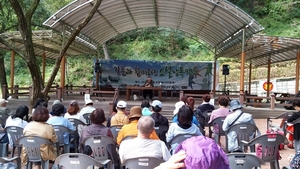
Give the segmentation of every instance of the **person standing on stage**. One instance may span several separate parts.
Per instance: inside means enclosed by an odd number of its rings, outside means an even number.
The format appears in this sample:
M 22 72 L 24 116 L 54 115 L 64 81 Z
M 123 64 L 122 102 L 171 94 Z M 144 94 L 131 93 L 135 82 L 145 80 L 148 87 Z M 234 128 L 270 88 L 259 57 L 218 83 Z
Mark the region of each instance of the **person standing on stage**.
M 149 99 L 152 100 L 153 96 L 153 90 L 143 90 L 143 96 L 145 100 L 147 97 L 147 95 L 149 95 Z M 148 77 L 148 78 L 145 82 L 143 86 L 144 87 L 154 87 L 154 80 L 153 82 L 152 78 Z

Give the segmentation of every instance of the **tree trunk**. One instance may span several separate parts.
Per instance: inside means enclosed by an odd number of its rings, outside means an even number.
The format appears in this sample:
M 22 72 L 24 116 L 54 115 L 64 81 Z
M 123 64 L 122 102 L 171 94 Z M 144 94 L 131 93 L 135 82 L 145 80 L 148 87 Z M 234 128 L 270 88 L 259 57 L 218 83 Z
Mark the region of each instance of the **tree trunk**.
M 2 50 L 0 52 L 0 81 L 1 89 L 3 85 L 6 85 L 7 86 L 6 72 L 5 70 L 4 57 L 6 52 Z M 8 98 L 8 95 L 7 95 L 5 96 L 4 97 L 4 98 Z M 8 93 L 8 91 L 7 89 L 5 93 Z

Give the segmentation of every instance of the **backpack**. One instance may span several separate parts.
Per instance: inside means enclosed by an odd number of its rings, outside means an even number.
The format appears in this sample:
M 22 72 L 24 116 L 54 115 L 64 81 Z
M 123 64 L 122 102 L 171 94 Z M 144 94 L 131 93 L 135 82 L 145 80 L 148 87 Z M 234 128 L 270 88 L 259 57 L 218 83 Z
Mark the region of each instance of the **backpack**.
M 206 123 L 207 125 L 207 120 L 205 120 L 209 117 L 205 117 L 201 110 L 197 108 L 193 113 L 200 125 L 204 130 Z

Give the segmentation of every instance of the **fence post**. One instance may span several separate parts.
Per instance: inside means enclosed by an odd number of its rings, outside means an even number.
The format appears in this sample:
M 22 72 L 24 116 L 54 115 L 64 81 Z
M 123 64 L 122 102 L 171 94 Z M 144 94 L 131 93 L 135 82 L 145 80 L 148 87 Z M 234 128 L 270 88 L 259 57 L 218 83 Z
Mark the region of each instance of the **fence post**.
M 270 108 L 271 110 L 275 109 L 275 94 L 272 93 L 270 96 L 270 100 L 271 98 L 270 103 Z
M 7 99 L 8 93 L 7 92 L 8 90 L 7 85 L 2 85 L 2 97 L 3 99 Z
M 62 87 L 58 86 L 56 90 L 57 90 L 56 94 L 57 92 L 57 99 L 61 101 L 62 97 Z
M 180 101 L 184 94 L 184 91 L 182 90 L 180 90 L 179 98 L 179 102 Z
M 32 98 L 33 96 L 33 87 L 31 86 L 29 86 L 29 98 Z
M 241 92 L 240 95 L 239 100 L 241 105 L 245 104 L 244 103 L 244 100 L 245 96 L 244 92 Z
M 70 91 L 71 89 L 70 93 L 72 93 L 73 86 L 74 85 L 70 84 Z
M 18 90 L 19 86 L 20 85 L 14 85 L 15 90 L 14 88 L 13 98 L 14 98 L 18 99 L 18 95 L 19 91 L 18 93 L 19 88 Z
M 114 103 L 118 98 L 119 96 L 119 89 L 117 88 L 115 88 L 115 92 L 113 100 Z

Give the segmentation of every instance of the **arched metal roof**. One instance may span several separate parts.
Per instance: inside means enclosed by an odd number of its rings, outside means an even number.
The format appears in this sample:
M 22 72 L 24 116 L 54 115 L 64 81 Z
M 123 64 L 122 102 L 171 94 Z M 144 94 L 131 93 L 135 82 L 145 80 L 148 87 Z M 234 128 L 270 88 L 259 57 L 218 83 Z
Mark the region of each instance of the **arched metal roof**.
M 63 37 L 61 33 L 53 31 L 54 30 L 36 30 L 31 32 L 33 33 L 32 37 L 35 53 L 37 56 L 41 56 L 45 54 L 47 58 L 55 59 L 58 57 L 63 45 Z M 92 54 L 97 55 L 97 47 L 81 38 L 77 37 L 68 49 L 66 55 L 69 56 L 74 56 L 82 54 Z M 7 41 L 9 43 L 15 48 L 22 51 L 25 51 L 25 48 L 23 40 L 21 35 L 19 31 L 12 31 L 14 32 L 9 32 L 1 34 L 0 33 L 0 37 Z M 4 44 L 0 43 L 0 49 L 8 49 Z M 65 40 L 68 40 L 70 34 L 66 32 Z
M 297 53 L 300 53 L 300 39 L 283 37 L 270 36 L 258 35 L 254 35 L 245 41 L 245 52 L 246 60 L 251 62 L 253 65 L 257 66 L 268 65 L 268 59 L 270 56 L 271 63 L 275 63 L 292 60 L 296 60 L 297 56 Z M 241 42 L 229 48 L 225 51 L 216 57 L 233 57 L 240 58 L 241 54 Z
M 165 27 L 180 30 L 200 39 L 205 42 L 218 53 L 220 53 L 240 42 L 242 38 L 241 30 L 245 29 L 245 37 L 249 38 L 254 34 L 264 29 L 263 27 L 249 15 L 239 8 L 226 0 L 103 0 L 97 11 L 90 22 L 82 29 L 81 34 L 85 36 L 87 41 L 94 44 L 95 46 L 99 46 L 119 34 L 135 29 L 149 27 Z M 57 12 L 44 22 L 44 24 L 58 31 L 63 31 L 64 24 L 69 31 L 77 27 L 85 17 L 91 10 L 95 0 L 75 0 Z

